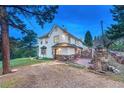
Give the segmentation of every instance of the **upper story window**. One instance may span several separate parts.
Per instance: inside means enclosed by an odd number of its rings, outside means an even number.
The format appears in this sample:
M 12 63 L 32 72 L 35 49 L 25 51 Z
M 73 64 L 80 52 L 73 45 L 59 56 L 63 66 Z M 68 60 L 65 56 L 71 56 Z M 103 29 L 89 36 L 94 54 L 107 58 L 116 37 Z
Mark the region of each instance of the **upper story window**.
M 80 45 L 80 41 L 78 41 L 78 45 Z
M 66 35 L 64 34 L 62 34 L 61 39 L 63 41 L 67 40 L 66 39 Z
M 71 38 L 72 37 L 68 36 L 68 42 L 71 43 Z
M 48 42 L 47 38 L 45 41 L 46 45 Z
M 77 40 L 75 38 L 75 44 L 77 44 Z
M 59 43 L 59 35 L 55 36 L 54 37 L 54 43 Z
M 76 40 L 75 39 L 75 44 L 78 45 L 80 45 L 80 41 Z

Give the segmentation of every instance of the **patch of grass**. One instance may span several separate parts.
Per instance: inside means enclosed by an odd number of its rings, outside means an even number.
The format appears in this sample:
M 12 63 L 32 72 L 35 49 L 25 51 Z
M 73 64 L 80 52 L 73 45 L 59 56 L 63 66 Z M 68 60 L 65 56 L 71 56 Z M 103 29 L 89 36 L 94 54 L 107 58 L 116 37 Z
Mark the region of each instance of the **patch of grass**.
M 0 88 L 10 88 L 15 87 L 18 81 L 18 79 L 16 78 L 12 78 L 14 79 L 9 79 L 5 81 L 4 81 L 0 84 Z
M 40 59 L 30 58 L 16 58 L 18 59 L 14 59 L 10 61 L 10 65 L 13 69 L 13 67 L 24 66 L 34 64 L 45 62 L 50 62 L 52 60 L 48 59 L 50 60 L 46 59 L 48 60 L 44 59 Z M 0 63 L 0 69 L 2 69 L 2 63 Z
M 110 75 L 112 76 L 108 76 L 108 78 L 113 80 L 116 81 L 123 82 L 124 84 L 124 75 Z
M 41 60 L 47 60 L 45 61 L 49 60 L 52 60 L 52 58 L 49 58 L 46 57 L 42 58 L 37 58 Z
M 2 67 L 2 61 L 0 61 L 0 70 Z

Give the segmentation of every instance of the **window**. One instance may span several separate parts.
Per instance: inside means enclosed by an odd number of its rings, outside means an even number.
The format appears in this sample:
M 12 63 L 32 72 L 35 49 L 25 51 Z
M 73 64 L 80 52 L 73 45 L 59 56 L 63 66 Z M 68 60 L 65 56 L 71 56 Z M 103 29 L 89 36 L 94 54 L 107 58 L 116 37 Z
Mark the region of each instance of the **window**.
M 46 45 L 48 42 L 47 38 L 45 41 Z
M 78 41 L 78 45 L 80 45 L 80 41 Z
M 54 37 L 54 43 L 59 43 L 59 35 L 55 36 Z
M 75 40 L 75 44 L 77 44 L 76 38 Z
M 68 35 L 68 41 L 70 44 L 71 39 L 70 35 L 69 37 Z
M 77 44 L 77 40 L 75 38 L 75 44 Z
M 42 55 L 46 55 L 46 51 L 47 47 L 43 46 L 42 48 L 41 46 L 41 53 Z
M 46 55 L 46 49 L 41 49 L 41 53 L 42 55 Z

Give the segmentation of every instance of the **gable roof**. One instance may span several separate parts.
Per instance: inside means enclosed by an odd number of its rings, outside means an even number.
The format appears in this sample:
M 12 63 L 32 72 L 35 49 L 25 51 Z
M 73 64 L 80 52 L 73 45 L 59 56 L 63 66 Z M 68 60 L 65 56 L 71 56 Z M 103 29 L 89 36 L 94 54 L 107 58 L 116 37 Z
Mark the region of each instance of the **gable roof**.
M 39 39 L 46 38 L 48 37 L 49 33 L 48 33 L 44 35 L 40 37 L 39 38 Z
M 76 39 L 77 40 L 82 42 L 82 43 L 84 42 L 80 39 L 76 37 L 70 33 L 65 29 L 56 24 L 54 24 L 54 25 L 51 30 L 51 31 L 44 35 L 38 38 L 40 38 L 40 39 L 49 37 L 49 34 L 51 34 L 54 28 L 57 27 L 61 29 L 62 31 L 66 33 L 70 36 Z
M 56 25 L 54 23 L 54 25 L 50 31 L 44 35 L 38 38 L 40 39 L 44 38 L 48 38 L 50 33 L 52 33 L 54 27 L 58 25 Z

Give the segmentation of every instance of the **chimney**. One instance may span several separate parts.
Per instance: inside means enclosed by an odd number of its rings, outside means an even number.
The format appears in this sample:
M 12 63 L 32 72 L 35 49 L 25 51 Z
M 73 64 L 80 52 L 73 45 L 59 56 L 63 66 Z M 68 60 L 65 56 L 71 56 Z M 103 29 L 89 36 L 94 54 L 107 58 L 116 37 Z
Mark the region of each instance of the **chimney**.
M 62 27 L 64 30 L 67 30 L 63 24 Z

